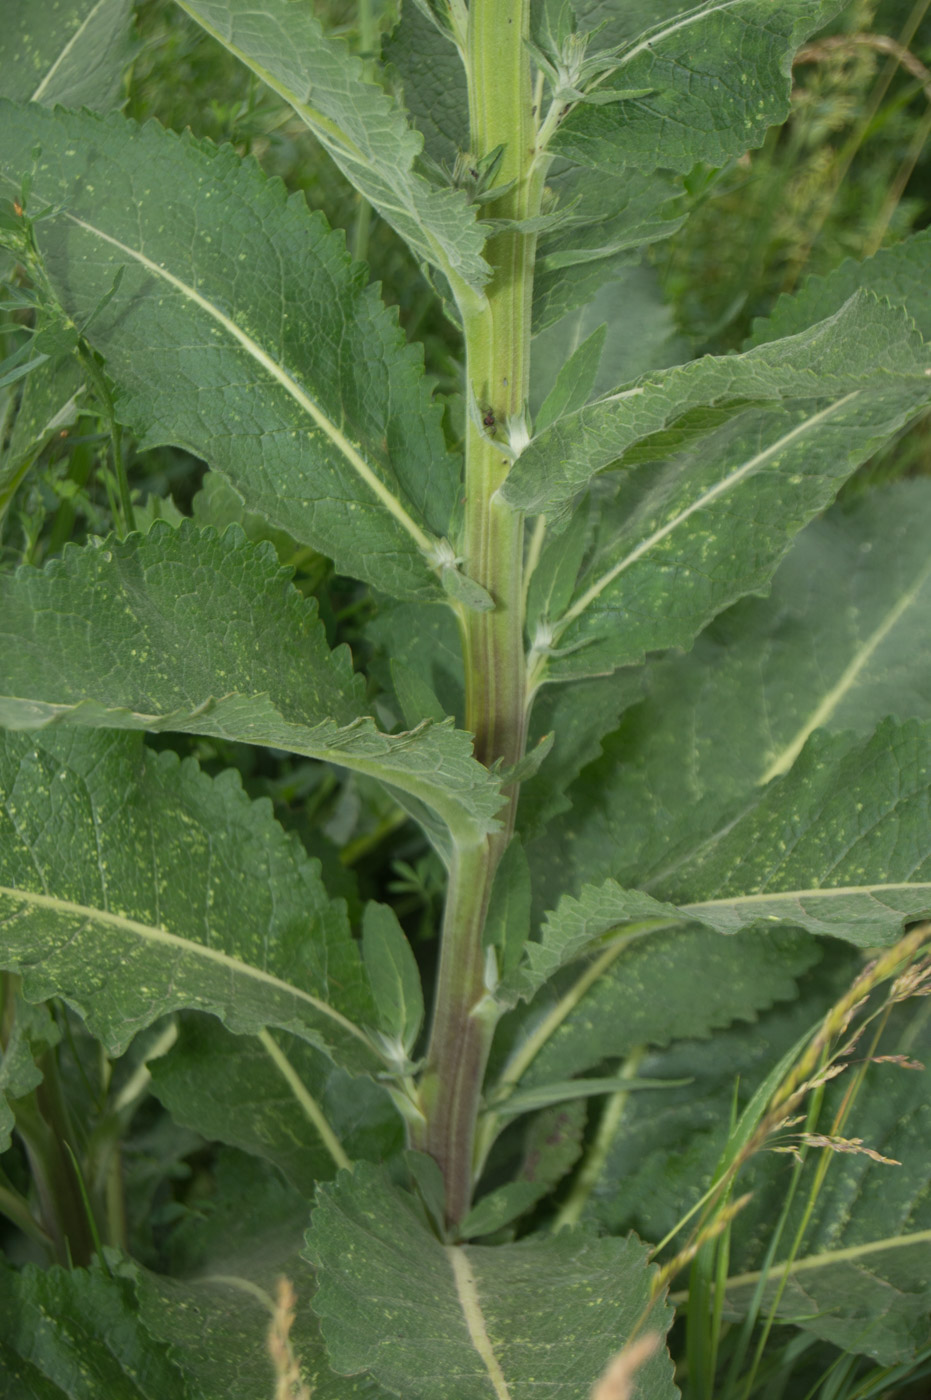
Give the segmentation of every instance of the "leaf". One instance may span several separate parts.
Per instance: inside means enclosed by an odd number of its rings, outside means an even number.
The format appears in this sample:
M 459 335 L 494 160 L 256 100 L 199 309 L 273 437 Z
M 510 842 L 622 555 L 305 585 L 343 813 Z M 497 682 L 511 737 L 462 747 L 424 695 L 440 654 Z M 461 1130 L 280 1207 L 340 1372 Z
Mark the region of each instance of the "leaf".
M 795 998 L 763 1010 L 752 1022 L 737 1021 L 709 1038 L 677 1040 L 667 1047 L 647 1052 L 637 1063 L 637 1073 L 662 1080 L 689 1079 L 680 1086 L 640 1092 L 623 1099 L 598 1179 L 594 1184 L 582 1218 L 611 1234 L 632 1230 L 651 1240 L 663 1240 L 704 1193 L 727 1146 L 732 1109 L 741 1114 L 772 1070 L 817 1025 L 837 997 L 841 996 L 863 965 L 850 948 L 838 945 L 821 964 L 809 970 L 800 982 Z M 787 1161 L 763 1155 L 755 1161 L 770 1164 L 784 1193 Z M 767 1203 L 771 1228 L 783 1201 Z M 738 1177 L 737 1194 L 753 1186 L 753 1179 Z
M 0 521 L 5 515 L 16 492 L 36 458 L 57 433 L 62 433 L 75 423 L 84 390 L 84 380 L 77 360 L 72 352 L 51 357 L 31 372 L 26 380 L 9 436 L 0 456 Z
M 460 1226 L 463 1239 L 471 1239 L 495 1233 L 531 1208 L 541 1196 L 533 1183 L 514 1181 L 496 1189 L 481 1197 L 468 1213 Z
M 236 1201 L 224 1193 L 218 1209 L 225 1216 L 225 1251 L 201 1260 L 204 1277 L 192 1280 L 159 1276 L 110 1250 L 106 1259 L 112 1275 L 103 1268 L 41 1271 L 30 1265 L 18 1274 L 1 1265 L 0 1281 L 6 1306 L 0 1312 L 0 1373 L 17 1385 L 8 1394 L 45 1400 L 216 1400 L 251 1400 L 273 1394 L 276 1378 L 268 1347 L 268 1333 L 276 1303 L 277 1280 L 284 1274 L 294 1286 L 296 1302 L 289 1339 L 315 1400 L 388 1400 L 386 1393 L 366 1378 L 354 1383 L 332 1374 L 309 1302 L 313 1278 L 296 1251 L 307 1208 L 292 1191 L 269 1211 L 265 1197 L 273 1193 L 274 1182 L 252 1179 L 241 1183 L 252 1191 Z M 220 1190 L 229 1185 L 229 1171 L 217 1173 Z
M 424 138 L 424 150 L 431 159 L 453 171 L 457 155 L 469 149 L 468 98 L 464 66 L 455 45 L 417 6 L 416 0 L 404 0 L 399 23 L 383 44 L 382 56 L 388 67 L 388 77 L 399 81 L 405 107 Z
M 580 344 L 602 323 L 607 327 L 606 338 L 592 392 L 598 397 L 648 371 L 663 369 L 685 356 L 677 339 L 672 309 L 661 299 L 656 272 L 651 266 L 640 265 L 626 268 L 599 287 L 593 298 L 534 336 L 532 347 L 531 410 L 535 410 L 554 382 L 567 353 Z M 535 422 L 535 432 L 541 433 L 540 423 Z
M 779 402 L 811 404 L 814 410 L 835 409 L 843 397 L 855 393 L 864 410 L 872 403 L 867 390 L 879 380 L 876 390 L 880 404 L 900 391 L 907 400 L 910 389 L 920 402 L 930 354 L 903 311 L 880 303 L 871 292 L 858 290 L 829 316 L 793 336 L 758 346 L 742 355 L 710 356 L 642 377 L 634 386 L 617 390 L 571 414 L 531 441 L 514 466 L 502 493 L 514 505 L 529 513 L 561 511 L 601 471 L 617 462 L 632 446 L 672 425 L 691 409 L 712 405 L 732 405 L 731 417 L 755 401 L 766 409 Z
M 549 821 L 572 806 L 572 784 L 586 766 L 601 755 L 603 735 L 616 729 L 623 713 L 642 699 L 644 682 L 642 668 L 624 668 L 610 676 L 579 681 L 569 686 L 545 685 L 533 703 L 530 744 L 537 735 L 555 733 L 553 748 L 538 772 L 521 789 L 518 824 L 526 842 L 538 836 Z M 583 819 L 581 813 L 574 813 L 576 821 Z
M 445 717 L 443 708 L 431 687 L 418 672 L 396 660 L 389 661 L 394 691 L 400 704 L 404 720 L 409 728 L 414 728 L 426 718 L 441 724 Z
M 306 1249 L 319 1274 L 314 1304 L 335 1370 L 350 1376 L 367 1369 L 387 1388 L 413 1400 L 487 1400 L 528 1400 L 546 1386 L 567 1400 L 584 1400 L 605 1363 L 624 1341 L 648 1303 L 649 1277 L 644 1248 L 637 1240 L 605 1240 L 570 1231 L 493 1248 L 445 1246 L 425 1227 L 409 1201 L 382 1173 L 364 1164 L 319 1193 Z M 665 1353 L 654 1356 L 639 1375 L 644 1400 L 671 1400 L 675 1393 L 670 1362 Z M 649 1324 L 664 1331 L 671 1318 L 659 1304 Z
M 16 100 L 104 110 L 117 105 L 124 75 L 137 50 L 132 37 L 133 4 L 128 0 L 38 0 L 4 0 L 4 27 L 0 35 L 0 95 Z
M 931 340 L 931 302 L 927 295 L 927 270 L 931 247 L 931 230 L 924 229 L 860 262 L 847 259 L 827 274 L 808 276 L 798 293 L 780 295 L 770 316 L 755 320 L 748 345 L 763 344 L 796 333 L 834 313 L 859 289 L 865 288 L 895 305 L 907 306 L 919 332 L 926 340 Z
M 240 526 L 248 539 L 257 544 L 267 540 L 273 544 L 282 564 L 297 564 L 299 555 L 302 562 L 312 552 L 297 543 L 288 532 L 272 525 L 262 516 L 246 509 L 242 500 L 224 476 L 210 470 L 204 475 L 201 487 L 191 501 L 191 516 L 196 524 L 202 527 L 214 527 L 221 535 L 231 523 Z M 160 502 L 161 498 L 150 496 L 146 503 Z M 169 519 L 170 524 L 180 524 L 182 519 Z
M 118 392 L 117 413 L 148 448 L 166 443 L 188 449 L 228 478 L 248 507 L 334 559 L 338 569 L 406 597 L 428 597 L 440 591 L 426 556 L 446 529 L 457 490 L 458 469 L 443 445 L 439 406 L 431 407 L 419 351 L 405 345 L 394 313 L 387 313 L 346 253 L 342 236 L 308 213 L 302 194 L 287 200 L 283 187 L 234 155 L 151 125 L 140 129 L 122 119 L 8 106 L 2 112 L 5 136 L 0 181 L 13 190 L 30 173 L 32 210 L 55 209 L 35 226 L 40 255 L 65 312 L 80 324 L 96 309 L 123 268 L 118 289 L 88 328 L 87 339 L 105 358 Z
M 232 770 L 213 781 L 172 753 L 149 754 L 137 735 L 67 732 L 49 735 L 3 735 L 0 745 L 0 831 L 0 964 L 22 975 L 24 997 L 35 1002 L 59 995 L 78 1012 L 111 1054 L 120 1054 L 137 1032 L 172 1010 L 187 1007 L 208 1011 L 237 1033 L 254 1033 L 270 1025 L 290 1031 L 356 1070 L 378 1068 L 378 1058 L 352 1017 L 371 1020 L 371 1005 L 342 905 L 330 903 L 319 879 L 318 867 L 272 819 L 268 803 L 250 803 Z
M 826 1178 L 816 1194 L 800 1252 L 789 1271 L 784 1294 L 776 1298 L 785 1272 L 776 1262 L 764 1287 L 762 1307 L 845 1350 L 863 1353 L 888 1366 L 917 1359 L 931 1343 L 928 1315 L 931 1295 L 927 1266 L 931 1229 L 928 1186 L 931 1179 L 926 1143 L 931 1068 L 906 1069 L 895 1063 L 869 1064 L 841 1132 L 843 1137 L 861 1138 L 865 1146 L 901 1164 L 892 1167 L 855 1152 L 831 1152 Z M 772 1154 L 763 1153 L 750 1164 L 754 1199 L 734 1230 L 732 1266 L 737 1276 L 729 1279 L 725 1294 L 725 1317 L 741 1316 L 758 1281 L 747 1265 L 758 1266 L 767 1235 L 783 1201 L 787 1168 Z M 931 1061 L 927 1006 L 919 1002 L 895 1007 L 877 1049 L 880 1054 L 905 1053 L 910 1060 Z M 822 1160 L 821 1150 L 810 1150 L 777 1257 L 784 1259 L 808 1203 L 813 1173 Z M 828 1133 L 859 1066 L 855 1063 L 829 1087 L 816 1131 Z M 861 1053 L 870 1053 L 870 1039 L 860 1040 Z
M 570 275 L 575 268 L 600 264 L 602 281 L 609 276 L 608 266 L 616 266 L 620 254 L 636 260 L 646 246 L 668 237 L 683 225 L 681 180 L 667 172 L 626 171 L 623 183 L 607 182 L 599 172 L 559 161 L 547 177 L 550 226 L 541 230 L 538 248 L 537 271 L 549 279 L 559 270 Z M 535 306 L 534 333 L 538 333 L 539 305 Z
M 820 956 L 816 943 L 799 931 L 751 930 L 724 941 L 719 934 L 695 924 L 677 928 L 610 929 L 616 935 L 593 947 L 594 932 L 611 918 L 610 902 L 605 900 L 603 921 L 598 921 L 595 890 L 578 902 L 563 900 L 543 934 L 543 951 L 533 958 L 529 944 L 523 984 L 525 994 L 542 987 L 531 1007 L 511 1013 L 502 1023 L 498 1055 L 507 1054 L 499 1082 L 524 1089 L 570 1078 L 606 1061 L 626 1056 L 640 1046 L 662 1046 L 681 1038 L 703 1038 L 738 1019 L 753 1020 L 760 1011 L 795 994 L 795 982 Z M 494 1107 L 498 1113 L 508 1113 L 507 1101 Z M 553 979 L 561 956 L 563 971 Z
M 348 649 L 328 650 L 315 605 L 292 588 L 269 545 L 252 546 L 234 526 L 221 537 L 185 522 L 176 529 L 157 521 L 148 534 L 79 549 L 70 547 L 42 572 L 26 568 L 0 579 L 0 718 L 7 727 L 36 729 L 52 723 L 189 732 L 266 745 L 337 763 L 387 782 L 434 808 L 453 832 L 467 839 L 490 828 L 501 801 L 496 780 L 471 757 L 471 738 L 446 726 L 425 725 L 409 734 L 388 737 L 357 717 L 363 701 L 362 678 L 353 675 Z
M 382 597 L 375 615 L 366 627 L 366 636 L 375 651 L 369 672 L 390 692 L 398 693 L 394 681 L 395 666 L 399 665 L 418 677 L 424 687 L 436 696 L 446 714 L 456 716 L 460 726 L 464 719 L 464 680 L 462 655 L 457 622 L 452 610 L 444 605 L 395 602 Z M 396 713 L 399 720 L 407 713 L 398 696 L 396 703 Z
M 885 714 L 931 720 L 931 675 L 926 675 L 924 633 L 926 531 L 931 531 L 931 489 L 920 479 L 877 490 L 852 507 L 838 507 L 803 531 L 775 576 L 770 599 L 746 599 L 718 618 L 687 656 L 671 656 L 648 667 L 643 677 L 648 702 L 627 712 L 618 733 L 605 741 L 605 757 L 591 765 L 561 798 L 572 814 L 556 819 L 546 837 L 528 845 L 538 909 L 554 904 L 564 889 L 614 876 L 622 884 L 642 883 L 682 851 L 689 851 L 757 799 L 758 785 L 786 770 L 815 725 L 869 735 Z M 585 694 L 575 686 L 566 697 Z
M 350 52 L 344 40 L 326 35 L 309 7 L 297 8 L 287 0 L 265 0 L 259 11 L 249 0 L 175 0 L 181 8 L 292 106 L 350 181 L 411 247 L 417 257 L 478 290 L 491 274 L 481 255 L 485 236 L 461 191 L 434 188 L 414 167 L 423 139 L 409 126 L 399 104 L 366 75 L 361 61 Z
M 37 1063 L 38 1058 L 60 1041 L 61 1031 L 45 1005 L 32 1006 L 16 995 L 10 998 L 12 1014 L 10 1026 L 4 1025 L 5 1043 L 0 1061 L 0 1154 L 9 1150 L 15 1119 L 13 1101 L 29 1094 L 42 1083 L 43 1075 Z
M 509 1224 L 548 1195 L 577 1162 L 582 1153 L 582 1137 L 586 1126 L 587 1108 L 584 1089 L 580 1089 L 572 1100 L 566 1099 L 533 1115 L 527 1122 L 522 1160 L 515 1180 L 481 1197 L 463 1222 L 462 1233 L 465 1238 L 491 1233 Z
M 688 763 L 700 785 L 742 793 L 789 770 L 815 727 L 868 733 L 890 711 L 900 718 L 931 719 L 931 657 L 924 645 L 926 611 L 931 597 L 931 576 L 925 539 L 931 528 L 931 484 L 918 479 L 891 484 L 814 522 L 801 535 L 777 573 L 769 599 L 746 601 L 722 616 L 687 658 L 679 658 L 666 669 L 656 701 L 671 728 L 683 723 L 700 739 Z M 712 763 L 722 772 L 711 778 Z
M 636 263 L 642 248 L 671 236 L 684 222 L 676 201 L 682 192 L 669 174 L 627 170 L 622 181 L 605 181 L 601 173 L 569 166 L 550 175 L 548 187 L 568 216 L 563 226 L 541 235 L 535 269 L 532 318 L 535 337 L 567 314 L 595 300 L 603 286 L 628 275 L 631 263 Z M 606 389 L 621 381 L 617 377 L 602 386 Z M 641 363 L 635 373 L 647 368 Z
M 250 1035 L 232 1035 L 213 1017 L 190 1014 L 183 1018 L 178 1039 L 169 1052 L 150 1063 L 152 1091 L 176 1121 L 210 1139 L 227 1143 L 275 1164 L 298 1190 L 310 1198 L 315 1182 L 333 1177 L 337 1166 L 320 1132 L 321 1118 L 351 1160 L 358 1156 L 392 1157 L 403 1143 L 402 1121 L 382 1088 L 363 1076 L 352 1080 L 309 1043 L 277 1031 L 273 1041 L 304 1092 L 296 1092 L 260 1038 Z
M 506 976 L 521 960 L 524 946 L 530 931 L 531 886 L 529 868 L 519 837 L 513 837 L 499 864 L 495 873 L 483 935 L 485 946 L 496 948 L 498 969 L 502 976 Z
M 545 925 L 539 945 L 527 945 L 526 967 L 515 975 L 533 989 L 551 967 L 624 927 L 692 919 L 723 935 L 785 924 L 868 947 L 893 943 L 907 921 L 931 914 L 931 842 L 923 815 L 931 787 L 931 726 L 914 723 L 884 722 L 869 740 L 853 744 L 849 735 L 813 734 L 792 772 L 773 784 L 719 830 L 693 839 L 664 869 L 644 879 L 646 890 L 626 890 L 612 880 L 583 887 L 578 899 L 565 895 Z
M 625 165 L 646 170 L 663 167 L 686 172 L 699 160 L 717 166 L 761 143 L 767 128 L 785 121 L 789 108 L 791 58 L 804 40 L 840 8 L 839 0 L 784 0 L 777 8 L 768 0 L 708 0 L 695 8 L 653 25 L 618 56 L 617 67 L 598 92 L 650 88 L 650 95 L 600 106 L 577 105 L 560 125 L 550 146 L 555 153 L 615 175 Z
M 699 919 L 728 934 L 756 922 L 787 922 L 866 946 L 894 942 L 906 921 L 931 913 L 931 843 L 924 815 L 931 783 L 931 726 L 914 721 L 899 725 L 888 719 L 867 740 L 851 744 L 849 736 L 814 733 L 789 775 L 771 784 L 747 813 L 650 881 L 650 888 L 679 904 L 688 917 Z
M 198 1400 L 169 1358 L 167 1345 L 155 1343 L 139 1320 L 131 1287 L 126 1281 L 109 1277 L 103 1268 L 66 1270 L 58 1267 L 42 1270 L 29 1263 L 20 1274 L 0 1263 L 4 1306 L 0 1313 L 0 1372 L 11 1387 L 6 1393 L 38 1400 L 115 1400 L 162 1400 L 169 1395 L 178 1400 Z
M 714 615 L 742 595 L 764 589 L 793 535 L 829 502 L 851 470 L 927 405 L 931 379 L 921 367 L 929 352 L 912 341 L 913 369 L 899 377 L 862 366 L 862 378 L 839 381 L 832 398 L 830 366 L 821 361 L 816 398 L 806 400 L 802 380 L 816 370 L 815 360 L 808 360 L 794 391 L 782 380 L 789 396 L 782 406 L 762 403 L 752 410 L 739 403 L 721 413 L 694 414 L 681 452 L 644 443 L 639 460 L 644 464 L 619 478 L 615 502 L 602 498 L 597 537 L 579 579 L 576 597 L 561 619 L 550 619 L 549 675 L 556 679 L 595 674 L 641 659 L 645 652 L 675 645 L 687 646 Z M 715 371 L 708 360 L 666 373 L 669 380 L 707 364 L 712 375 L 738 363 L 737 358 L 719 360 Z M 838 315 L 852 326 L 860 319 L 854 304 Z M 869 308 L 899 320 L 899 336 L 905 333 L 903 312 Z M 778 396 L 775 379 L 763 370 L 760 381 Z M 852 352 L 843 373 L 858 373 Z M 811 335 L 833 337 L 826 323 Z M 767 519 L 767 538 L 763 537 L 755 521 Z M 549 431 L 557 435 L 572 416 Z M 791 355 L 789 342 L 778 343 Z M 594 404 L 579 416 L 597 411 Z
M 603 323 L 571 351 L 559 371 L 554 384 L 535 417 L 535 432 L 541 433 L 560 417 L 583 407 L 591 394 L 598 371 L 606 335 L 607 326 Z
M 119 1272 L 133 1281 L 135 1303 L 141 1322 L 156 1343 L 167 1347 L 194 1400 L 251 1400 L 272 1395 L 275 1379 L 268 1352 L 268 1332 L 280 1277 L 290 1280 L 296 1297 L 289 1340 L 300 1363 L 302 1377 L 312 1389 L 313 1400 L 389 1400 L 388 1394 L 366 1376 L 350 1379 L 333 1374 L 310 1302 L 314 1284 L 311 1272 L 298 1253 L 301 1229 L 306 1220 L 306 1208 L 300 1198 L 281 1201 L 280 1220 L 263 1228 L 251 1225 L 261 1204 L 262 1182 L 254 1182 L 249 1193 L 222 1203 L 227 1232 L 225 1251 L 202 1258 L 199 1278 L 182 1279 L 160 1276 L 125 1260 Z
M 397 1043 L 401 1062 L 412 1054 L 423 1022 L 424 1006 L 420 975 L 416 960 L 393 909 L 386 905 L 371 902 L 366 905 L 363 921 L 362 949 L 365 967 L 375 1004 L 378 1027 L 389 1043 Z

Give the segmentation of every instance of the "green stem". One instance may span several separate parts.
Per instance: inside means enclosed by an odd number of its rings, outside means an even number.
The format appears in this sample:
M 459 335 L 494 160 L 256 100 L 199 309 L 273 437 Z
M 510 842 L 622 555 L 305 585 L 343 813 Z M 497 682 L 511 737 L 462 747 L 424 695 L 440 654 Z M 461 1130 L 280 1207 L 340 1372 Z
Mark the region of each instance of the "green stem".
M 466 427 L 465 504 L 462 552 L 467 574 L 485 588 L 496 604 L 490 612 L 460 610 L 466 682 L 466 727 L 475 735 L 475 754 L 485 764 L 514 765 L 523 754 L 526 739 L 525 674 L 522 616 L 523 518 L 495 497 L 511 465 L 505 450 L 510 422 L 522 419 L 529 393 L 530 322 L 536 238 L 513 228 L 492 236 L 484 253 L 494 273 L 482 296 L 456 286 L 464 328 L 467 382 L 483 423 L 470 416 Z M 486 990 L 483 931 L 495 870 L 512 834 L 517 798 L 516 784 L 507 796 L 501 832 L 479 844 L 457 847 L 452 860 L 432 1029 L 420 1095 L 427 1120 L 422 1145 L 439 1162 L 446 1178 L 448 1219 L 454 1226 L 469 1209 L 473 1180 L 475 1133 L 482 1083 L 498 1010 Z M 468 82 L 472 156 L 478 161 L 503 145 L 498 181 L 512 186 L 485 210 L 491 219 L 523 220 L 540 212 L 542 174 L 534 169 L 536 130 L 533 116 L 529 61 L 524 41 L 529 31 L 529 0 L 471 0 L 465 58 Z
M 442 1168 L 446 1185 L 446 1215 L 453 1226 L 468 1212 L 472 1194 L 475 1129 L 484 1073 L 498 1012 L 485 987 L 485 955 L 482 937 L 493 875 L 494 848 L 501 840 L 493 837 L 481 845 L 456 851 L 452 861 L 442 937 L 431 1038 L 420 1090 L 420 1104 L 426 1120 L 421 1139 L 413 1145 L 429 1152 Z

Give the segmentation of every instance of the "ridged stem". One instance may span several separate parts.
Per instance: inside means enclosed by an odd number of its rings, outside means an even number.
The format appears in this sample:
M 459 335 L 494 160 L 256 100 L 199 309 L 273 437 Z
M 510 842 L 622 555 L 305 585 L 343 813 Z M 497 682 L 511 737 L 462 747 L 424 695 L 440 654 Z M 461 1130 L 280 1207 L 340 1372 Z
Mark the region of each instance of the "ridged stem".
M 494 273 L 483 294 L 459 297 L 465 337 L 467 385 L 479 413 L 468 416 L 466 439 L 463 567 L 494 599 L 493 611 L 462 611 L 462 632 L 466 682 L 466 726 L 475 736 L 476 755 L 485 765 L 518 763 L 525 747 L 525 662 L 522 621 L 523 519 L 495 497 L 511 464 L 506 451 L 509 429 L 522 420 L 529 392 L 530 325 L 536 236 L 513 227 L 491 237 L 485 253 Z M 427 1122 L 422 1143 L 445 1171 L 448 1223 L 458 1225 L 469 1208 L 473 1184 L 475 1132 L 483 1079 L 497 1014 L 486 988 L 483 932 L 495 871 L 512 834 L 517 795 L 515 784 L 502 814 L 503 829 L 482 844 L 455 851 L 451 866 L 433 1024 L 421 1092 Z M 490 219 L 521 221 L 539 213 L 543 178 L 534 168 L 536 128 L 532 106 L 529 60 L 524 44 L 529 24 L 529 0 L 472 0 L 469 9 L 467 57 L 472 157 L 477 161 L 504 146 L 496 182 L 512 187 L 482 211 Z

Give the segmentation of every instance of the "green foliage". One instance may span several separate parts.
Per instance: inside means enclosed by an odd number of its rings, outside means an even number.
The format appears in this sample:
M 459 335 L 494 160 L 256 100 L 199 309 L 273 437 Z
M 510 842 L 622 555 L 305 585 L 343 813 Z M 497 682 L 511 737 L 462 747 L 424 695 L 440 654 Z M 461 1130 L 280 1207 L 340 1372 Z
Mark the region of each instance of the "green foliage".
M 607 1399 L 764 1400 L 908 1395 L 929 1359 L 927 1087 L 931 896 L 928 484 L 920 471 L 931 392 L 931 241 L 899 176 L 866 177 L 860 148 L 885 129 L 919 159 L 917 12 L 871 36 L 868 0 L 632 0 L 265 0 L 58 3 L 13 4 L 0 41 L 0 1170 L 0 1397 L 212 1400 Z M 869 89 L 878 51 L 899 75 Z M 841 232 L 861 181 L 864 218 Z

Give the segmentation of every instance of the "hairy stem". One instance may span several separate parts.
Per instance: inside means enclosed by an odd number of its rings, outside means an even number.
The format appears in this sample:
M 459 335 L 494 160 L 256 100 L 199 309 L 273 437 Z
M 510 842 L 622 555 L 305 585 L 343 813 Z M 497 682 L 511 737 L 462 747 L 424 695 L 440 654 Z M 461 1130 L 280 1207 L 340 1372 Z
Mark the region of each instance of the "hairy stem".
M 523 754 L 526 739 L 525 672 L 522 619 L 523 519 L 495 497 L 509 469 L 508 436 L 524 413 L 529 387 L 530 325 L 535 237 L 516 228 L 497 232 L 485 249 L 494 274 L 483 295 L 461 295 L 468 387 L 479 412 L 467 421 L 463 555 L 466 570 L 494 599 L 493 611 L 462 611 L 461 624 L 466 680 L 466 726 L 475 736 L 475 754 L 484 764 L 514 765 Z M 423 1144 L 441 1165 L 446 1179 L 448 1220 L 455 1226 L 469 1208 L 473 1181 L 475 1126 L 496 1011 L 486 989 L 483 929 L 496 867 L 511 837 L 517 798 L 516 784 L 508 795 L 502 831 L 481 844 L 456 851 L 452 862 L 432 1031 L 422 1086 L 422 1100 L 427 1120 Z M 539 213 L 543 177 L 534 169 L 535 133 L 528 57 L 524 44 L 529 24 L 529 0 L 473 0 L 469 8 L 466 68 L 468 76 L 472 157 L 477 161 L 504 147 L 496 181 L 508 189 L 485 210 L 491 219 L 519 221 Z

